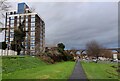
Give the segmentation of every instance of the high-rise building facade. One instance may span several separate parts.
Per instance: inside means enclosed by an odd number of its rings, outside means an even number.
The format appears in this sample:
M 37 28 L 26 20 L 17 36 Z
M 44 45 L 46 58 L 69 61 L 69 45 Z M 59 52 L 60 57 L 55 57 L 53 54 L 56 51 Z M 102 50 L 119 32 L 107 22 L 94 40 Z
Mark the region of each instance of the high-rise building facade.
M 6 21 L 5 25 L 6 25 L 5 27 L 9 29 L 5 31 L 5 40 L 7 44 L 8 49 L 12 48 L 11 47 L 11 42 L 13 41 L 14 37 L 14 29 L 19 26 L 19 23 L 22 23 L 24 20 L 24 28 L 23 28 L 26 32 L 27 30 L 26 35 L 24 41 L 23 43 L 22 41 L 22 43 L 25 48 L 26 49 L 22 50 L 23 54 L 30 54 L 34 55 L 41 50 L 44 50 L 45 44 L 45 24 L 43 20 L 41 19 L 37 13 L 34 13 L 30 11 L 28 6 L 24 3 L 19 3 L 18 5 L 18 9 L 17 11 L 7 12 L 6 13 Z M 38 49 L 39 48 L 41 49 Z

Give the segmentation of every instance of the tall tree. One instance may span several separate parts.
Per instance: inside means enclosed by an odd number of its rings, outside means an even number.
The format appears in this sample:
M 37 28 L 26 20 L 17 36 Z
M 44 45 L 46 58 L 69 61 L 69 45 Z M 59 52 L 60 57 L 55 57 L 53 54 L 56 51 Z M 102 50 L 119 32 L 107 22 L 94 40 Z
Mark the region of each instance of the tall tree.
M 17 51 L 17 55 L 19 55 L 22 48 L 24 49 L 25 48 L 22 44 L 22 43 L 24 40 L 26 35 L 26 31 L 24 31 L 24 21 L 18 25 L 20 26 L 14 30 L 14 38 L 11 44 L 11 49 L 15 51 Z
M 100 56 L 102 47 L 97 41 L 94 40 L 89 42 L 86 44 L 86 51 L 89 56 L 93 56 L 97 58 Z
M 101 49 L 101 56 L 108 58 L 112 58 L 112 51 L 110 50 L 105 50 L 105 47 L 102 51 Z

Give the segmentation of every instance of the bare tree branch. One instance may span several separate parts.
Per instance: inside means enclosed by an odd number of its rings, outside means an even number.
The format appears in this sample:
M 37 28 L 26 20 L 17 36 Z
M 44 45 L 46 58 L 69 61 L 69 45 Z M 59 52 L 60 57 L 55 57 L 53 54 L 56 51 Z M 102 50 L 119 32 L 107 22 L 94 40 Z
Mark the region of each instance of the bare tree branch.
M 93 56 L 98 58 L 100 55 L 102 47 L 103 48 L 98 42 L 93 40 L 93 41 L 88 42 L 86 45 L 87 53 L 89 56 Z
M 35 8 L 34 7 L 30 7 L 30 11 L 33 12 L 35 12 Z
M 4 13 L 9 10 L 9 8 L 12 6 L 6 1 L 8 0 L 0 0 L 0 20 L 2 20 L 2 18 L 6 18 L 5 17 Z M 0 25 L 3 25 L 3 22 L 0 21 Z

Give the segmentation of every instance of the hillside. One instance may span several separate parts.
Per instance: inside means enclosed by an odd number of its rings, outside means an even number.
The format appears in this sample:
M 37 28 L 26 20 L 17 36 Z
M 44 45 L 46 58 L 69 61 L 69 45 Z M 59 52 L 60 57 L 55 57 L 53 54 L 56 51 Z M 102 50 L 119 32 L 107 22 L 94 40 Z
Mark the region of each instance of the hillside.
M 35 57 L 27 56 L 22 56 L 20 57 L 4 57 L 2 58 L 3 70 L 2 78 L 4 79 L 3 81 L 6 79 L 17 79 L 15 80 L 22 79 L 68 79 L 72 72 L 74 68 L 75 64 L 75 62 L 68 61 L 66 62 L 60 62 L 53 64 L 48 64 Z
M 39 66 L 48 65 L 46 63 L 35 57 L 27 56 L 16 56 L 12 57 L 14 56 L 10 57 L 11 56 L 7 57 L 2 57 L 2 69 L 3 73 L 8 73 L 13 72 L 17 70 L 20 70 L 24 69 L 33 68 Z

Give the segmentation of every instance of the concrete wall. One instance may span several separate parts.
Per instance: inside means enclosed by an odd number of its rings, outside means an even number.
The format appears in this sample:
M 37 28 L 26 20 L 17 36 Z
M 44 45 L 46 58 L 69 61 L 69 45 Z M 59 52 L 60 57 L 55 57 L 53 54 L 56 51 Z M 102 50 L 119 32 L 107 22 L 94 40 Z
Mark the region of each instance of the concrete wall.
M 12 56 L 17 55 L 17 52 L 16 52 L 12 50 L 4 50 L 0 49 L 0 56 Z

